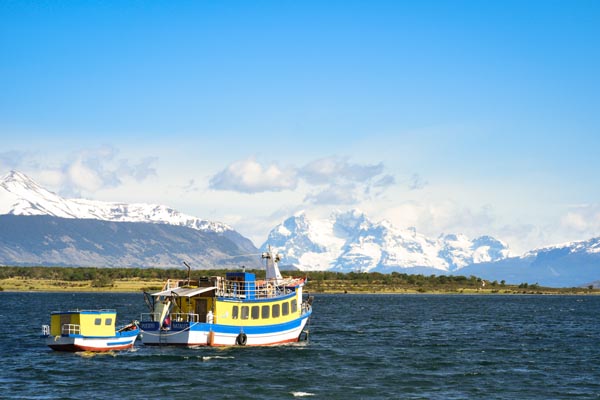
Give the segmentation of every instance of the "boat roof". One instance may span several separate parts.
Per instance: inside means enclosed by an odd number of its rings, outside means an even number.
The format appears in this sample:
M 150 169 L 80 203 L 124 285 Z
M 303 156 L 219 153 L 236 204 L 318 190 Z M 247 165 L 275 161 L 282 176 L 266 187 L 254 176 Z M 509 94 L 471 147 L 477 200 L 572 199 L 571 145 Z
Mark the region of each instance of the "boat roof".
M 116 314 L 116 310 L 112 309 L 108 309 L 88 310 L 81 310 L 75 309 L 77 310 L 59 311 L 52 311 L 51 314 Z
M 181 297 L 191 297 L 203 293 L 216 289 L 215 285 L 210 287 L 190 288 L 186 288 L 180 287 L 166 290 L 152 294 L 152 296 L 170 296 L 175 295 Z

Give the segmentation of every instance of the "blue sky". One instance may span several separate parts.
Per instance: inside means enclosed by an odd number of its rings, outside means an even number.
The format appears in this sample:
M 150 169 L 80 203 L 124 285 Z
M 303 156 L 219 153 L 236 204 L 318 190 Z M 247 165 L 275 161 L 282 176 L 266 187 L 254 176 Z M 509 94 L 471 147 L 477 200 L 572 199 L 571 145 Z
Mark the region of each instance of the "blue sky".
M 7 1 L 0 3 L 0 174 L 19 169 L 59 194 L 111 201 L 162 203 L 189 214 L 228 223 L 260 245 L 270 228 L 295 211 L 305 209 L 315 216 L 326 216 L 334 209 L 360 208 L 375 220 L 388 219 L 399 227 L 413 226 L 431 236 L 459 231 L 471 236 L 490 234 L 506 241 L 517 254 L 534 247 L 600 235 L 600 187 L 598 183 L 600 134 L 600 3 L 593 1 L 434 1 L 412 2 L 390 1 L 150 1 Z

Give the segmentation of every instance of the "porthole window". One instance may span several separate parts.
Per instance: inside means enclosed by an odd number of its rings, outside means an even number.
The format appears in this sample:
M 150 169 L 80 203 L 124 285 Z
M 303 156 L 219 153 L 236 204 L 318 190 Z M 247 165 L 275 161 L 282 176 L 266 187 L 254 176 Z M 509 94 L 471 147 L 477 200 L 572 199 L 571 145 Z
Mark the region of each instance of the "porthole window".
M 112 324 L 112 318 L 106 318 L 105 321 L 105 325 L 108 326 Z
M 278 304 L 274 304 L 272 308 L 272 314 L 273 318 L 276 318 L 280 316 L 280 305 Z
M 292 313 L 296 313 L 298 309 L 297 304 L 297 300 L 295 299 L 294 298 L 291 302 L 291 311 Z
M 289 304 L 288 302 L 284 302 L 283 304 L 282 302 L 282 315 L 284 316 L 289 315 Z
M 233 306 L 232 313 L 232 319 L 238 319 L 239 311 L 239 307 L 237 306 Z
M 260 313 L 260 307 L 258 306 L 252 306 L 251 313 L 251 318 L 254 319 L 259 319 Z
M 241 319 L 248 319 L 249 317 L 249 307 L 247 306 L 242 306 L 241 309 Z
M 95 325 L 101 325 L 102 321 L 102 319 L 100 318 L 96 318 L 95 321 Z

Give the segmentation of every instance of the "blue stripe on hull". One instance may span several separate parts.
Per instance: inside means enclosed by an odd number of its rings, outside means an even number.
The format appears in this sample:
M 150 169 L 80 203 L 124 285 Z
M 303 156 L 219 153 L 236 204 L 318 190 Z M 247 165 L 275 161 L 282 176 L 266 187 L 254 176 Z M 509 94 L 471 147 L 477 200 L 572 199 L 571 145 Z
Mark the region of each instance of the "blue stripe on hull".
M 293 329 L 299 327 L 306 318 L 310 317 L 311 313 L 308 313 L 299 318 L 285 323 L 268 325 L 256 326 L 230 325 L 199 323 L 190 326 L 190 331 L 212 331 L 216 333 L 233 334 L 237 334 L 241 331 L 249 335 L 254 334 L 272 334 Z
M 190 323 L 188 328 L 180 328 L 167 331 L 161 331 L 157 329 L 142 329 L 142 331 L 151 332 L 161 332 L 164 334 L 175 335 L 179 332 L 187 331 L 194 332 L 207 332 L 212 331 L 219 334 L 227 334 L 236 335 L 242 331 L 248 335 L 275 334 L 295 329 L 301 326 L 305 320 L 311 316 L 311 312 L 308 312 L 299 318 L 285 323 L 259 326 L 229 325 L 201 323 Z
M 128 344 L 132 343 L 132 341 L 131 339 L 129 340 L 117 342 L 109 342 L 108 341 L 107 346 L 116 346 Z

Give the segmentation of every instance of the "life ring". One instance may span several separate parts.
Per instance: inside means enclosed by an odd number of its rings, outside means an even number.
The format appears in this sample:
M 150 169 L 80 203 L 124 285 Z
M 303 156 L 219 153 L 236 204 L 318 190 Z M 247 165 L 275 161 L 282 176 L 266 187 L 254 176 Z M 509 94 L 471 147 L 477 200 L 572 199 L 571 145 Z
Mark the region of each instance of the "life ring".
M 245 346 L 247 342 L 247 336 L 245 333 L 241 332 L 236 338 L 236 344 L 240 346 Z

